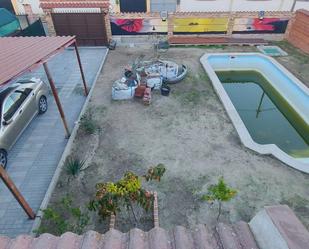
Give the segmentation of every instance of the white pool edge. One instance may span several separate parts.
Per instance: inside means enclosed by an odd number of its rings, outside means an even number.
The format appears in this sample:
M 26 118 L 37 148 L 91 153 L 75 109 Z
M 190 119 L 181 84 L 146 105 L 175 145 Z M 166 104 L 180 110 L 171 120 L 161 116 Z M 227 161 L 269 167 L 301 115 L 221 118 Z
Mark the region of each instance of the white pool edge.
M 239 135 L 241 141 L 244 146 L 261 154 L 266 155 L 272 155 L 287 165 L 302 172 L 309 174 L 309 159 L 307 163 L 303 162 L 290 156 L 284 152 L 278 147 L 274 144 L 261 145 L 257 143 L 253 140 L 246 127 L 229 97 L 211 65 L 209 64 L 208 59 L 210 56 L 219 55 L 237 56 L 246 55 L 256 55 L 264 57 L 269 60 L 282 71 L 290 78 L 305 92 L 309 94 L 309 89 L 292 74 L 285 68 L 275 60 L 270 57 L 260 53 L 215 53 L 211 54 L 206 54 L 201 57 L 200 61 L 204 69 L 211 81 L 215 90 L 225 109 L 233 124 Z

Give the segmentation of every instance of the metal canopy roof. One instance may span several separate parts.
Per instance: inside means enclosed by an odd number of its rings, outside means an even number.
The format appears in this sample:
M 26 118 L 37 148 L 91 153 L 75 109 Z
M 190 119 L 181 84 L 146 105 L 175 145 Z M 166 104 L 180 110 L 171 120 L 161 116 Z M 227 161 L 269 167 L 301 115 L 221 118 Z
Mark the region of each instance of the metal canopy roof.
M 0 86 L 6 84 L 15 78 L 28 71 L 33 69 L 37 67 L 46 61 L 46 60 L 55 55 L 68 46 L 75 42 L 75 36 L 64 36 L 60 37 L 54 36 L 56 37 L 6 37 L 0 38 Z

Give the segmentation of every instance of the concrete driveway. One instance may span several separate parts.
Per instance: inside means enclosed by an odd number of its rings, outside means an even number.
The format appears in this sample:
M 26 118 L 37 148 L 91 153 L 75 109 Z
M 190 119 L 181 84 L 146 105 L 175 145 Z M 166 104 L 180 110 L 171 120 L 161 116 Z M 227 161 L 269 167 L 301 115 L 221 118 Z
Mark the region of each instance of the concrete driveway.
M 12 149 L 9 153 L 7 171 L 27 201 L 35 212 L 38 211 L 58 164 L 66 145 L 68 141 L 65 137 L 64 129 L 56 106 L 52 95 L 48 97 L 49 110 L 43 115 L 37 116 L 30 124 Z M 48 61 L 49 68 L 54 79 L 67 119 L 70 129 L 73 128 L 82 108 L 86 98 L 83 94 L 82 81 L 74 49 L 68 48 L 62 53 L 54 57 Z M 12 237 L 21 234 L 30 233 L 34 221 L 29 220 L 27 216 L 4 184 L 0 181 L 0 233 Z M 100 71 L 108 49 L 96 47 L 97 48 L 80 48 L 79 50 L 88 86 L 92 85 Z M 39 77 L 47 81 L 43 68 L 42 68 L 21 77 L 26 78 L 34 76 Z

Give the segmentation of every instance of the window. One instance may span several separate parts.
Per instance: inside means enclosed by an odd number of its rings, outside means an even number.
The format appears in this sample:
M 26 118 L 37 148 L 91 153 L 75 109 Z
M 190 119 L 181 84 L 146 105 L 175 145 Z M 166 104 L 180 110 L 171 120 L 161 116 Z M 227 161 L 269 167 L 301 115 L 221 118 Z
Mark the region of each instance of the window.
M 146 0 L 120 0 L 120 11 L 123 12 L 147 12 L 147 7 Z
M 6 121 L 10 120 L 14 115 L 19 108 L 30 93 L 32 90 L 28 88 L 24 88 L 26 89 L 17 90 L 12 93 L 5 101 L 3 109 L 3 119 Z
M 176 11 L 177 1 L 178 0 L 151 0 L 150 5 L 151 3 L 151 12 L 159 12 L 163 11 L 174 12 Z
M 14 110 L 14 101 L 11 97 L 10 95 L 6 100 L 4 104 L 4 108 L 3 113 L 4 113 L 3 117 L 5 121 L 8 121 L 14 114 L 16 110 Z

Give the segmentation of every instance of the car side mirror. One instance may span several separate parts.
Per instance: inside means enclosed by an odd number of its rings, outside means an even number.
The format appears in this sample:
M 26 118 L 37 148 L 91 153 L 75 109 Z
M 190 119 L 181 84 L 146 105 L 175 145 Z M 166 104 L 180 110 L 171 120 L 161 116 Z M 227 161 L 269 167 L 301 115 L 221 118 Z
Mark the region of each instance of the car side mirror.
M 2 124 L 5 125 L 9 125 L 12 121 L 12 119 L 8 119 L 10 120 L 3 120 Z

